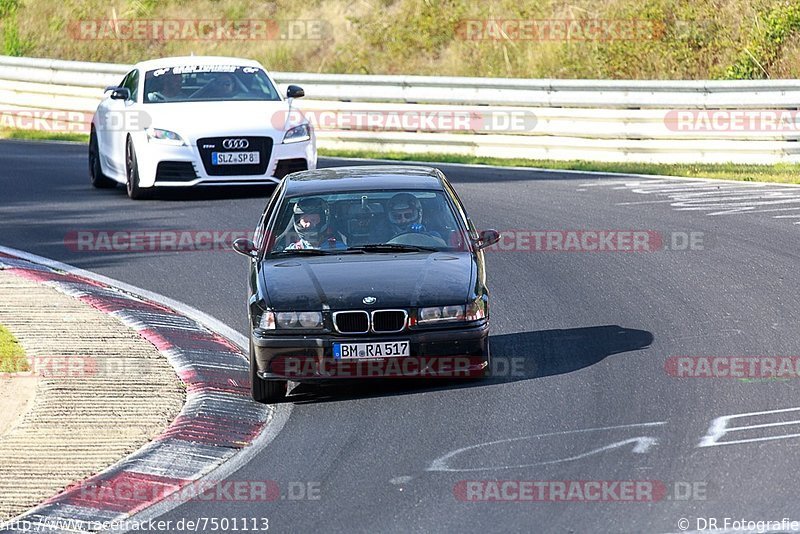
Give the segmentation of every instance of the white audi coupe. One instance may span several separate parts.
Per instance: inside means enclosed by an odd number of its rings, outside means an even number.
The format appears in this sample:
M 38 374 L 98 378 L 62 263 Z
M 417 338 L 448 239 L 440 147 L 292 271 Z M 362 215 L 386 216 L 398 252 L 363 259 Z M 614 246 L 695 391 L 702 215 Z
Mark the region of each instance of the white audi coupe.
M 115 187 L 118 183 L 125 184 L 131 199 L 149 198 L 157 189 L 209 185 L 248 185 L 278 183 L 287 173 L 316 168 L 317 160 L 316 142 L 312 126 L 294 105 L 294 99 L 305 96 L 302 88 L 290 84 L 284 98 L 265 69 L 256 61 L 227 57 L 207 57 L 192 56 L 160 59 L 138 63 L 126 74 L 118 86 L 109 87 L 92 120 L 89 150 L 89 171 L 92 184 L 99 188 Z

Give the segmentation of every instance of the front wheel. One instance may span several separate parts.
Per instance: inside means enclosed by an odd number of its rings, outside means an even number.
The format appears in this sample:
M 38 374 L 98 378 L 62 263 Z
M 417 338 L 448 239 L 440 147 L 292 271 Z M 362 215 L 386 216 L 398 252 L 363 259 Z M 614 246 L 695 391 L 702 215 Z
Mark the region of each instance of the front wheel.
M 257 367 L 255 361 L 255 354 L 253 345 L 251 340 L 250 347 L 250 364 L 251 386 L 251 395 L 254 401 L 265 404 L 271 404 L 283 401 L 286 397 L 288 389 L 288 382 L 284 380 L 265 380 L 259 377 L 257 373 Z
M 138 200 L 146 199 L 152 197 L 152 192 L 145 188 L 141 188 L 139 184 L 139 177 L 138 164 L 132 140 L 129 136 L 126 143 L 126 174 L 127 176 L 126 187 L 128 195 L 131 199 Z
M 95 188 L 112 188 L 116 186 L 116 182 L 110 178 L 103 174 L 100 162 L 99 146 L 96 133 L 94 129 L 92 129 L 90 134 L 89 151 L 89 172 L 91 183 Z

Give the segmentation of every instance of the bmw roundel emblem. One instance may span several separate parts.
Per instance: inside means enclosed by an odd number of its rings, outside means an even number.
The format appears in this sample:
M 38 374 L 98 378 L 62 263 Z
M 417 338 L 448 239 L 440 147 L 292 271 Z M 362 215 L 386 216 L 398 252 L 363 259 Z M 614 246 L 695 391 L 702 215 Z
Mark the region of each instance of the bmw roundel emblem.
M 368 297 L 364 297 L 362 300 L 363 303 L 369 305 L 376 303 L 377 300 L 376 297 L 372 296 L 366 296 Z

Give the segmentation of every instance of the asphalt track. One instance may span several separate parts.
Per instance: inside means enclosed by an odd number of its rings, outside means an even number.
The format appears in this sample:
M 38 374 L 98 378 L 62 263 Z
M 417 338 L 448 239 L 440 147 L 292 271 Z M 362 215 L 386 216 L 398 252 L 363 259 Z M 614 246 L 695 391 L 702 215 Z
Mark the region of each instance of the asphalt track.
M 797 220 L 789 208 L 800 207 L 800 189 L 614 177 L 525 170 L 498 170 L 443 166 L 478 227 L 505 230 L 653 230 L 669 238 L 672 232 L 702 232 L 703 249 L 644 253 L 604 252 L 489 252 L 493 357 L 519 363 L 523 371 L 479 382 L 339 384 L 318 388 L 302 386 L 293 392 L 294 411 L 278 437 L 230 479 L 276 481 L 283 491 L 295 482 L 318 484 L 320 499 L 265 502 L 190 501 L 163 515 L 163 520 L 268 517 L 271 532 L 677 532 L 684 517 L 695 530 L 704 518 L 759 520 L 799 519 L 796 468 L 800 452 L 800 411 L 769 413 L 728 420 L 727 427 L 749 427 L 735 432 L 718 431 L 718 446 L 705 439 L 714 420 L 726 416 L 800 407 L 797 380 L 740 380 L 728 378 L 676 378 L 664 370 L 671 356 L 800 356 Z M 229 251 L 163 252 L 79 252 L 65 245 L 65 237 L 76 230 L 242 230 L 254 227 L 269 191 L 194 191 L 151 202 L 128 201 L 123 190 L 92 190 L 87 179 L 85 146 L 5 141 L 0 144 L 0 243 L 84 268 L 186 302 L 245 334 L 245 259 Z M 671 494 L 655 502 L 461 502 L 457 488 L 464 480 L 607 481 L 658 481 Z M 675 484 L 703 489 L 685 500 L 675 498 Z M 343 163 L 322 159 L 323 166 Z

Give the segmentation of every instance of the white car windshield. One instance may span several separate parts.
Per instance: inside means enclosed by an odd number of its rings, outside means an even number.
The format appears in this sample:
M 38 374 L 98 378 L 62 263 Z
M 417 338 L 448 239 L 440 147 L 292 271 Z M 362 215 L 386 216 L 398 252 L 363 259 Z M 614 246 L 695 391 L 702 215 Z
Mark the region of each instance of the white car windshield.
M 259 68 L 233 65 L 184 65 L 147 71 L 145 75 L 143 102 L 147 104 L 156 103 L 241 100 L 246 101 L 275 101 L 280 100 L 279 94 L 263 70 Z

